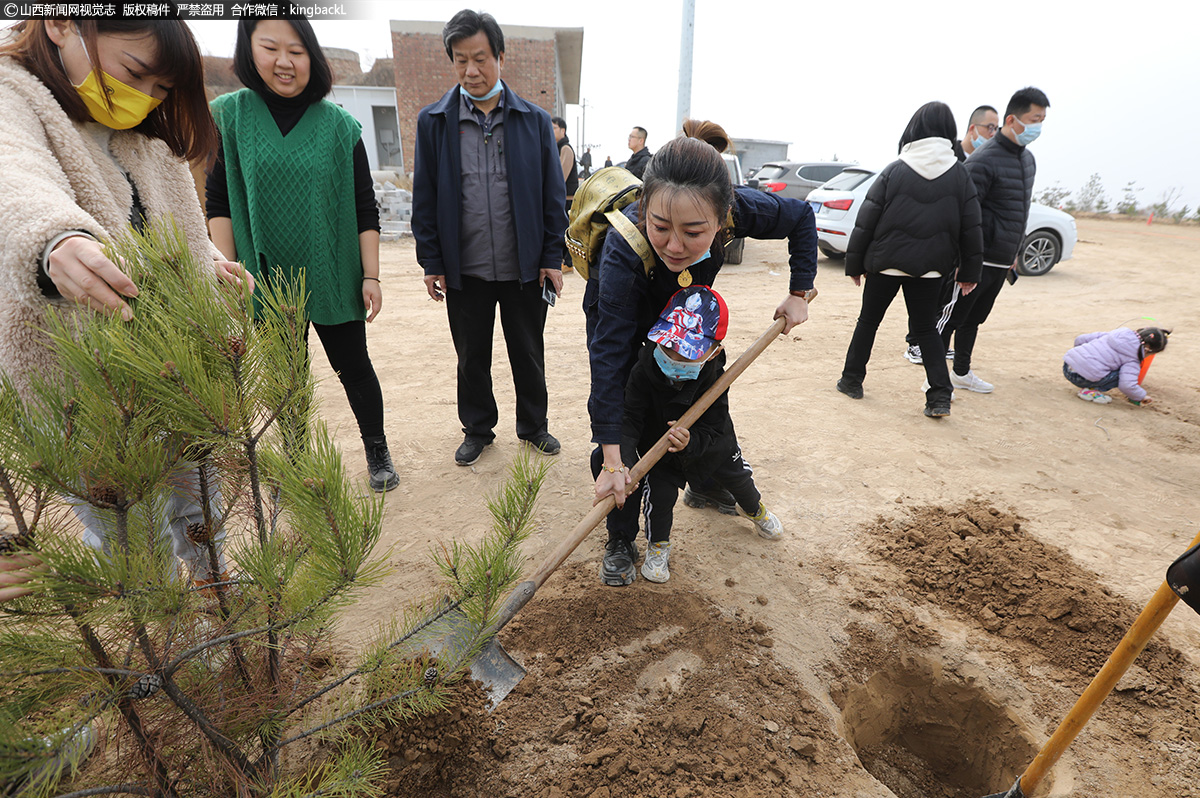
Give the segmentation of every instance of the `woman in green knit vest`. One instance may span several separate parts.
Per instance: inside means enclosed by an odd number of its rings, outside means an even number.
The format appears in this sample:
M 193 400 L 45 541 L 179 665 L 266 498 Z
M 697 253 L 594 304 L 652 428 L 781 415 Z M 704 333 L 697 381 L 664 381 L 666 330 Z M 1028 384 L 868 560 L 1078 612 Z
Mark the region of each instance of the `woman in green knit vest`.
M 206 184 L 209 230 L 214 243 L 230 260 L 241 260 L 260 281 L 294 280 L 303 269 L 308 293 L 307 314 L 344 389 L 364 440 L 371 488 L 381 493 L 399 484 L 385 439 L 382 391 L 367 351 L 365 323 L 373 320 L 383 304 L 379 272 L 379 218 L 360 124 L 344 110 L 323 99 L 332 87 L 332 72 L 307 19 L 287 20 L 244 20 L 239 23 L 234 59 L 234 73 L 248 88 L 218 97 L 211 105 L 222 140 L 219 156 Z

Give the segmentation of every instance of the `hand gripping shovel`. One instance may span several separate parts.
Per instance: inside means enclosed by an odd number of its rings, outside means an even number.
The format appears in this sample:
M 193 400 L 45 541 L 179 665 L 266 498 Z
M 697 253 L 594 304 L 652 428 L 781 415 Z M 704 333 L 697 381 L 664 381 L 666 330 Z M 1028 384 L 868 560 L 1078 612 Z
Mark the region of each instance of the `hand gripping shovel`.
M 1128 668 L 1145 647 L 1153 634 L 1161 625 L 1179 600 L 1176 590 L 1183 594 L 1188 592 L 1186 587 L 1181 588 L 1168 570 L 1168 579 L 1161 585 L 1103 666 L 1033 761 L 1007 792 L 992 794 L 983 798 L 1026 798 L 1031 795 L 1043 778 L 1086 724 L 1099 706 L 1109 695 Z M 1185 558 L 1200 544 L 1200 535 L 1196 535 Z
M 496 635 L 532 598 L 538 589 L 615 506 L 615 499 L 611 495 L 595 506 L 528 579 L 518 585 L 504 602 L 488 632 L 490 641 L 473 661 L 470 670 L 472 677 L 483 683 L 489 694 L 489 710 L 494 709 L 523 678 L 526 671 L 510 657 L 496 639 Z M 774 322 L 679 419 L 678 426 L 690 427 L 775 338 L 783 332 L 784 318 Z M 635 485 L 663 455 L 669 447 L 665 433 L 630 471 L 630 478 Z

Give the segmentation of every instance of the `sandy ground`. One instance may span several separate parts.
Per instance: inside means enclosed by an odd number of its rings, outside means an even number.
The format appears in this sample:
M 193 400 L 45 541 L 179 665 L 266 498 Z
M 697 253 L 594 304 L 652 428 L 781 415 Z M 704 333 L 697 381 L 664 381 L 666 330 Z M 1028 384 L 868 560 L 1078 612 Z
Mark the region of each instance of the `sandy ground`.
M 889 696 L 932 716 L 957 717 L 928 696 L 987 707 L 1013 729 L 975 720 L 950 727 L 959 744 L 1004 747 L 1012 760 L 984 766 L 992 791 L 1003 790 L 1068 709 L 1115 638 L 1094 635 L 1092 623 L 1065 624 L 1057 637 L 992 622 L 991 598 L 1014 595 L 996 575 L 972 593 L 947 598 L 974 569 L 932 569 L 889 549 L 889 538 L 916 540 L 906 530 L 944 527 L 968 544 L 988 549 L 997 531 L 1021 537 L 1012 574 L 1058 583 L 1059 570 L 1023 564 L 1031 546 L 1054 546 L 1084 589 L 1074 602 L 1110 601 L 1135 614 L 1162 581 L 1165 567 L 1197 533 L 1200 437 L 1200 348 L 1195 341 L 1200 228 L 1080 219 L 1076 254 L 1047 275 L 1006 286 L 976 346 L 975 371 L 998 387 L 991 396 L 959 392 L 949 419 L 923 418 L 922 369 L 902 359 L 905 312 L 898 298 L 881 329 L 860 402 L 834 391 L 861 297 L 838 263 L 821 257 L 810 321 L 773 343 L 731 390 L 732 413 L 756 482 L 788 533 L 781 543 L 762 542 L 744 520 L 678 506 L 670 583 L 605 589 L 596 578 L 603 531 L 586 540 L 504 636 L 506 646 L 525 653 L 532 674 L 547 643 L 527 638 L 532 616 L 568 638 L 606 621 L 591 610 L 628 603 L 629 613 L 655 611 L 669 625 L 675 603 L 703 627 L 709 615 L 770 630 L 770 659 L 787 673 L 811 714 L 808 733 L 833 752 L 827 757 L 780 747 L 806 764 L 783 772 L 762 794 L 907 795 L 906 778 L 887 776 L 915 752 L 923 768 L 932 754 L 909 743 L 889 757 L 882 719 L 897 714 L 870 697 Z M 450 538 L 477 542 L 489 523 L 484 503 L 516 452 L 511 381 L 498 327 L 494 377 L 501 418 L 496 442 L 473 468 L 456 467 L 451 456 L 462 439 L 455 408 L 455 360 L 443 307 L 427 299 L 410 240 L 382 246 L 384 311 L 369 329 L 370 351 L 384 387 L 388 438 L 402 483 L 387 496 L 384 538 L 394 570 L 385 585 L 350 610 L 341 632 L 349 643 L 435 584 L 429 551 Z M 1163 625 L 1162 639 L 1179 653 L 1170 676 L 1148 677 L 1140 696 L 1101 713 L 1056 770 L 1053 794 L 1188 795 L 1197 775 L 1195 663 L 1200 662 L 1200 619 L 1181 604 Z M 551 431 L 563 441 L 540 500 L 538 529 L 525 546 L 530 571 L 590 508 L 588 385 L 581 279 L 571 275 L 546 329 Z M 1061 375 L 1061 356 L 1078 333 L 1139 324 L 1144 316 L 1177 331 L 1146 377 L 1155 405 L 1139 408 L 1120 399 L 1104 406 L 1081 402 Z M 743 265 L 725 267 L 716 284 L 730 307 L 730 359 L 766 329 L 787 285 L 784 243 L 749 241 Z M 603 775 L 612 753 L 593 762 L 597 785 L 584 774 L 533 768 L 493 787 L 499 795 L 603 795 L 598 784 L 632 776 Z M 345 454 L 350 474 L 366 484 L 361 445 L 344 396 L 318 347 L 314 359 L 323 413 Z M 545 756 L 558 717 L 545 717 L 545 742 L 506 752 L 508 768 Z M 669 795 L 736 794 L 695 778 Z M 659 667 L 676 647 L 660 642 L 647 648 Z M 927 725 L 908 717 L 890 725 L 911 730 Z M 631 698 L 652 706 L 655 696 L 632 688 Z M 974 781 L 937 794 L 970 795 Z M 970 565 L 970 557 L 949 547 L 943 556 Z M 505 701 L 510 703 L 536 701 L 531 688 Z M 584 637 L 580 647 L 624 644 Z M 955 518 L 972 520 L 976 530 L 953 527 Z M 462 784 L 445 794 L 474 794 Z

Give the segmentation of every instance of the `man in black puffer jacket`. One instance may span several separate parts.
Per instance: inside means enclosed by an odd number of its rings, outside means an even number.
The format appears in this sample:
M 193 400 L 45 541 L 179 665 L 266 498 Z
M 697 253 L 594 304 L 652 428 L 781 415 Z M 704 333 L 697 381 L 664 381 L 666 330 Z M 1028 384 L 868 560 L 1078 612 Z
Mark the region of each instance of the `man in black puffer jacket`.
M 1014 94 L 1008 104 L 1000 133 L 979 147 L 964 164 L 976 187 L 982 215 L 984 269 L 978 287 L 966 297 L 957 293 L 943 312 L 950 317 L 941 334 L 947 349 L 954 332 L 954 366 L 950 378 L 954 387 L 981 393 L 991 393 L 994 386 L 975 375 L 971 368 L 971 358 L 979 326 L 987 319 L 1006 277 L 1015 282 L 1015 267 L 1025 233 L 1036 169 L 1034 157 L 1026 148 L 1038 136 L 1049 105 L 1046 95 L 1037 88 L 1026 87 Z

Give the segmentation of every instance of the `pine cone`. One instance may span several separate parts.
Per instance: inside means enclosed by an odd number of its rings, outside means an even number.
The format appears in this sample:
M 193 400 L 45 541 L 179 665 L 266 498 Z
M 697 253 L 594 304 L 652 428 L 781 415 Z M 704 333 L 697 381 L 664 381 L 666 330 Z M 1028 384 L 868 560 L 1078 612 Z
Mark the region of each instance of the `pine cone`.
M 18 550 L 30 548 L 31 541 L 30 537 L 22 535 L 18 533 L 2 533 L 0 536 L 0 556 L 7 556 L 15 554 Z
M 119 495 L 116 487 L 111 485 L 98 484 L 92 486 L 90 493 L 90 497 L 93 502 L 109 505 L 116 505 L 119 499 Z
M 162 686 L 162 678 L 155 674 L 146 674 L 139 678 L 135 684 L 125 693 L 126 697 L 132 700 L 141 700 L 149 697 L 155 694 Z
M 436 666 L 432 666 L 427 668 L 424 674 L 424 680 L 427 686 L 431 687 L 438 679 L 439 673 Z
M 228 341 L 228 351 L 233 357 L 239 359 L 245 355 L 246 351 L 246 347 L 244 339 L 239 336 L 229 336 Z
M 187 525 L 186 530 L 186 537 L 194 544 L 199 545 L 203 545 L 207 543 L 211 540 L 211 532 L 208 527 L 204 522 L 194 522 Z

